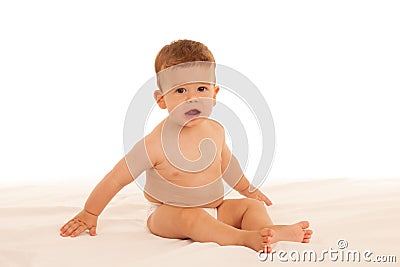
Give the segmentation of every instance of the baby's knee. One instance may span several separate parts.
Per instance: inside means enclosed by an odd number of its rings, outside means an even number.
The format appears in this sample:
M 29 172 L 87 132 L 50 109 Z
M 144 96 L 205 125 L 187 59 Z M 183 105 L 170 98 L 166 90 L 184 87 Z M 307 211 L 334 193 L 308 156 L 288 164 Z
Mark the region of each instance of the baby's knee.
M 260 207 L 264 208 L 264 205 L 262 201 L 250 198 L 245 198 L 244 200 L 243 198 L 244 204 L 245 204 L 247 208 L 260 208 Z

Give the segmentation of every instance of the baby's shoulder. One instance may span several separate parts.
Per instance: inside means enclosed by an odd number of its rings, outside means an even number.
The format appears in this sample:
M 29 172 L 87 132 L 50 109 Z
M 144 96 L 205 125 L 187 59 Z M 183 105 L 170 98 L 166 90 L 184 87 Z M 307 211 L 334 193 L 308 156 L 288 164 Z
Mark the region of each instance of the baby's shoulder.
M 209 125 L 211 129 L 215 132 L 220 134 L 224 134 L 225 132 L 225 130 L 222 124 L 217 121 L 213 119 L 210 119 L 209 121 Z
M 160 143 L 160 139 L 161 131 L 156 128 L 158 127 L 156 127 L 148 134 L 144 137 L 145 143 L 146 143 L 146 147 L 150 146 L 153 147 L 159 143 Z
M 158 161 L 159 163 L 159 156 L 163 154 L 162 149 L 162 147 L 160 143 L 160 139 L 157 134 L 157 132 L 153 130 L 152 132 L 151 132 L 143 138 L 145 146 L 146 152 L 153 165 L 153 166 L 157 164 Z
M 161 136 L 162 130 L 162 123 L 159 123 L 159 124 L 155 126 L 151 132 L 149 134 L 145 136 L 146 141 L 148 141 L 152 143 L 156 143 L 159 142 Z

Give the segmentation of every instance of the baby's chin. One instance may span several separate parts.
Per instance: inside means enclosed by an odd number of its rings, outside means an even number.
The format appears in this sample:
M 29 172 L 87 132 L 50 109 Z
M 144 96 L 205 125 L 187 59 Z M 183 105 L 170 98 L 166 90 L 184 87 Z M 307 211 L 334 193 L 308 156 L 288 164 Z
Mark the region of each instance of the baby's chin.
M 174 116 L 171 113 L 170 116 L 171 121 L 172 121 L 178 125 L 182 126 L 183 127 L 194 127 L 203 123 L 207 120 L 209 119 L 209 118 L 205 116 L 201 116 L 190 118 L 189 119 L 183 115 L 178 117 Z
M 201 124 L 208 120 L 208 118 L 206 117 L 200 117 L 192 119 L 185 124 L 184 123 L 184 127 L 193 127 Z

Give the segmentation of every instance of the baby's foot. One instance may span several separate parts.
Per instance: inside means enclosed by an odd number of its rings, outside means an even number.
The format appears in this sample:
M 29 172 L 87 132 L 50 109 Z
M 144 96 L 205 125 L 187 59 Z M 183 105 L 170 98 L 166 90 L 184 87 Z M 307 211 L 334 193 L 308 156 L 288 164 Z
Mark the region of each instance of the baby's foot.
M 258 251 L 262 250 L 267 253 L 270 253 L 272 250 L 271 245 L 271 241 L 273 238 L 275 234 L 273 230 L 268 228 L 264 228 L 258 231 L 245 231 L 243 236 L 244 238 L 244 245 L 256 251 Z
M 275 234 L 270 243 L 274 243 L 280 241 L 289 241 L 296 242 L 309 243 L 312 234 L 312 230 L 308 229 L 306 229 L 310 226 L 308 221 L 303 221 L 290 225 L 274 225 L 270 227 L 275 231 Z

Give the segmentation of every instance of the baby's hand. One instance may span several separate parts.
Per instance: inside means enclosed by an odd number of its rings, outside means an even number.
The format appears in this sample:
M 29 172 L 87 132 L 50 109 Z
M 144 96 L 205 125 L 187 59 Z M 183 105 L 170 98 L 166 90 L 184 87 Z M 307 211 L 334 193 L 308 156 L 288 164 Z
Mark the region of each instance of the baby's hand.
M 256 189 L 256 190 L 250 193 L 247 189 L 243 195 L 249 198 L 251 198 L 259 200 L 264 202 L 267 206 L 271 206 L 272 204 L 272 203 L 267 196 L 264 195 L 260 190 Z
M 84 210 L 83 210 L 79 213 L 72 219 L 63 226 L 60 230 L 60 235 L 63 237 L 69 237 L 67 236 L 75 237 L 77 236 L 86 230 L 89 230 L 90 235 L 92 236 L 96 235 L 96 229 L 98 216 L 89 213 Z

